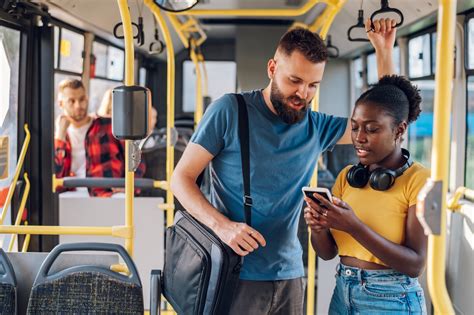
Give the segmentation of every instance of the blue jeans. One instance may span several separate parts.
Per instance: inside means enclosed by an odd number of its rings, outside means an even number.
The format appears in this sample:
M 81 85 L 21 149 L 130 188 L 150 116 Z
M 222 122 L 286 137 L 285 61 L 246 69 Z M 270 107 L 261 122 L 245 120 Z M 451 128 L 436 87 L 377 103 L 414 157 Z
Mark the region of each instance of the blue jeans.
M 339 264 L 337 268 L 336 281 L 336 286 L 330 303 L 329 314 L 352 314 L 427 314 L 423 290 L 418 282 L 417 278 L 411 278 L 403 274 L 393 270 L 366 270 Z

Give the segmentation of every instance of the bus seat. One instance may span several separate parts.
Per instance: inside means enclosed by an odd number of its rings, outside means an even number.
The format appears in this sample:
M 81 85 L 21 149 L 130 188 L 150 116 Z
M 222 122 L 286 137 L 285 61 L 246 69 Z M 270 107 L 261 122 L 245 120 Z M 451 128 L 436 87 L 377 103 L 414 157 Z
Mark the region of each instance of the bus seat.
M 28 303 L 27 314 L 51 313 L 78 314 L 90 314 L 94 313 L 107 314 L 143 314 L 144 310 L 143 303 L 143 291 L 138 272 L 131 258 L 121 245 L 106 243 L 72 243 L 58 245 L 52 250 L 43 263 L 35 280 Z M 50 274 L 51 267 L 61 253 L 67 251 L 89 251 L 114 252 L 119 254 L 125 263 L 130 273 L 129 277 L 101 266 L 85 265 L 75 266 Z
M 17 302 L 16 304 L 17 298 L 16 279 L 12 264 L 10 262 L 5 252 L 0 248 L 0 307 L 0 314 L 16 314 Z

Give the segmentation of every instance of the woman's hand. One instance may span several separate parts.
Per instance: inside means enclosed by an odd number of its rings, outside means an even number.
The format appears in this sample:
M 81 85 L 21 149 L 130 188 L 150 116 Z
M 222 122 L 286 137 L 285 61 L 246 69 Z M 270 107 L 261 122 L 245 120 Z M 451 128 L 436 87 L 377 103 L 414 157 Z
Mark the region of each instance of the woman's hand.
M 326 223 L 323 217 L 315 210 L 309 207 L 305 207 L 304 210 L 304 218 L 307 224 L 313 232 L 318 233 L 327 229 L 325 226 L 327 222 Z
M 351 207 L 345 202 L 333 196 L 333 203 L 315 193 L 314 197 L 319 200 L 319 204 L 305 196 L 305 200 L 310 209 L 314 211 L 318 214 L 318 218 L 313 218 L 310 222 L 314 223 L 313 225 L 318 228 L 327 228 L 339 230 L 351 234 L 359 227 L 362 223 L 357 217 Z M 306 212 L 305 214 L 305 221 L 306 219 Z M 307 220 L 309 226 L 309 221 Z
M 373 21 L 373 27 L 370 19 L 366 19 L 365 24 L 365 28 L 367 32 L 367 36 L 374 48 L 378 51 L 384 51 L 393 49 L 396 37 L 396 27 L 395 29 L 396 21 L 393 19 L 386 18 L 384 19 L 378 19 Z

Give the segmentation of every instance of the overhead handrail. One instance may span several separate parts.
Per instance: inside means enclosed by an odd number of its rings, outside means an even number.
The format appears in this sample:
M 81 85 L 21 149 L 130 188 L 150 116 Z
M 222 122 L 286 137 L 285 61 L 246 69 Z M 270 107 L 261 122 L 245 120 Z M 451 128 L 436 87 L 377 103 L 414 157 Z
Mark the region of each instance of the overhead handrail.
M 404 17 L 403 13 L 399 10 L 395 8 L 391 8 L 389 5 L 388 0 L 381 0 L 381 8 L 372 13 L 371 17 L 371 21 L 372 27 L 373 29 L 373 22 L 376 16 L 380 14 L 388 13 L 393 12 L 397 14 L 400 18 L 400 21 L 396 23 L 395 28 L 402 26 L 404 21 Z
M 446 199 L 448 187 L 447 182 L 449 170 L 450 125 L 452 101 L 451 79 L 454 72 L 454 46 L 456 15 L 456 0 L 440 0 L 438 7 L 438 30 L 437 34 L 434 113 L 434 120 L 431 163 L 431 177 L 418 195 L 417 212 L 417 217 L 425 228 L 425 232 L 431 230 L 432 234 L 428 234 L 427 277 L 428 287 L 432 302 L 434 306 L 435 314 L 455 314 L 446 286 L 445 272 L 446 266 Z M 427 227 L 426 222 L 431 222 L 432 226 Z
M 21 220 L 23 216 L 24 211 L 27 199 L 28 199 L 30 188 L 30 182 L 27 174 L 25 171 L 24 176 L 25 183 L 25 188 L 17 215 L 14 225 L 18 227 L 21 223 Z M 17 234 L 13 234 L 11 238 L 8 250 L 10 252 L 12 251 L 17 237 Z
M 3 224 L 14 193 L 15 188 L 20 174 L 21 169 L 22 169 L 28 148 L 31 136 L 27 124 L 24 125 L 25 134 L 25 138 L 18 160 L 12 182 L 10 185 L 0 217 L 0 225 Z
M 53 175 L 53 192 L 56 191 L 58 187 L 73 188 L 83 187 L 90 188 L 121 188 L 125 187 L 126 183 L 125 178 L 110 178 L 104 177 L 84 178 L 72 177 L 56 178 Z M 167 185 L 166 181 L 157 181 L 152 179 L 146 178 L 134 178 L 135 188 L 142 189 L 167 189 L 168 185 Z
M 207 35 L 202 28 L 198 21 L 193 17 L 186 17 L 187 20 L 184 22 L 180 21 L 177 16 L 171 14 L 167 14 L 168 19 L 175 30 L 181 42 L 185 48 L 189 48 L 189 42 L 191 38 L 194 38 L 196 47 L 198 47 L 207 39 Z
M 308 0 L 304 5 L 298 8 L 288 9 L 274 9 L 270 8 L 262 9 L 210 9 L 206 10 L 202 9 L 193 9 L 185 12 L 171 13 L 169 14 L 177 15 L 200 16 L 228 16 L 251 17 L 272 17 L 276 16 L 283 17 L 295 17 L 303 15 L 307 13 L 318 3 L 325 3 L 329 5 L 333 5 L 338 3 L 338 0 Z

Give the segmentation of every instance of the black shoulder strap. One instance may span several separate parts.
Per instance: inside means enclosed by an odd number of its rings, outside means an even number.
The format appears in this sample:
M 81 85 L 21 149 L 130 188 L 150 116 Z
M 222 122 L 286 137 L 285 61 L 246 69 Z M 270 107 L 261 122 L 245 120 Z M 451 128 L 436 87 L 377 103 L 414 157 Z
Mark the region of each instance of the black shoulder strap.
M 238 110 L 239 114 L 238 125 L 238 131 L 240 143 L 241 151 L 242 170 L 243 178 L 243 185 L 244 191 L 243 202 L 244 206 L 245 220 L 247 225 L 251 226 L 251 215 L 252 199 L 250 195 L 250 163 L 249 140 L 249 128 L 247 106 L 245 100 L 241 94 L 235 94 L 238 102 Z

